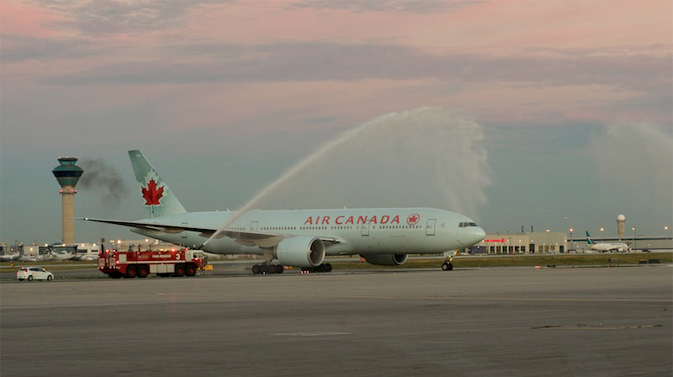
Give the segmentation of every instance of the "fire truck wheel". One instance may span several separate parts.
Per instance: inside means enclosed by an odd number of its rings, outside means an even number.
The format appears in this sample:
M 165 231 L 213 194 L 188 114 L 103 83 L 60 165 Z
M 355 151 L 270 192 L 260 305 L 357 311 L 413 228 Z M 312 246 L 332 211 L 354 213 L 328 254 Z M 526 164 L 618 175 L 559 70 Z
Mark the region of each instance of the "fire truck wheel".
M 253 264 L 252 269 L 253 274 L 260 274 L 261 270 L 260 272 L 260 265 L 254 265 Z
M 178 265 L 175 267 L 175 271 L 174 276 L 179 277 L 181 277 L 185 275 L 185 266 L 183 265 Z
M 126 274 L 123 276 L 126 278 L 135 278 L 137 275 L 137 270 L 133 267 L 128 267 L 127 270 Z
M 196 267 L 193 265 L 188 265 L 186 269 L 186 275 L 190 277 L 196 275 Z
M 140 278 L 145 278 L 149 275 L 149 271 L 147 266 L 141 265 L 143 266 L 139 266 L 137 270 L 137 276 Z

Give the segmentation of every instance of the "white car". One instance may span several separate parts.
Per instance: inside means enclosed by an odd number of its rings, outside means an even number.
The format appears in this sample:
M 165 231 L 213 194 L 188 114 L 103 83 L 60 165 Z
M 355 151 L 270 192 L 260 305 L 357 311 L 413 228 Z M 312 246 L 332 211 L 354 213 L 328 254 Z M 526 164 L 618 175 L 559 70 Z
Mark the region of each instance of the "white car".
M 21 281 L 24 280 L 32 281 L 33 280 L 46 280 L 50 281 L 53 280 L 54 276 L 50 271 L 49 273 L 46 269 L 39 267 L 33 267 L 27 268 L 22 266 L 17 272 L 17 279 Z

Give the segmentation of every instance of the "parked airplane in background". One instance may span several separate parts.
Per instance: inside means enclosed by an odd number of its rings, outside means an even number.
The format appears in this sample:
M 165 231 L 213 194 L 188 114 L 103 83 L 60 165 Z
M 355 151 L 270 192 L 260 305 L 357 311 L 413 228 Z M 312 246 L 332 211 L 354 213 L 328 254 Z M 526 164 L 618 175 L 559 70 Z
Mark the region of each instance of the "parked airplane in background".
M 21 256 L 20 253 L 16 252 L 18 253 L 4 254 L 0 255 L 0 262 L 8 262 L 17 260 Z
M 627 252 L 631 250 L 628 244 L 624 243 L 597 243 L 593 242 L 590 236 L 588 231 L 586 232 L 587 240 L 587 244 L 590 249 L 601 252 Z
M 17 261 L 28 262 L 40 262 L 45 260 L 45 259 L 44 255 L 21 255 L 17 260 Z
M 45 255 L 44 260 L 49 261 L 55 261 L 53 260 L 60 261 L 69 260 L 73 258 L 74 255 L 75 254 L 67 251 L 64 251 L 50 250 L 48 254 Z
M 400 265 L 406 262 L 408 254 L 433 254 L 451 250 L 467 248 L 483 240 L 485 232 L 468 217 L 450 211 L 428 208 L 315 209 L 303 210 L 253 210 L 242 213 L 230 212 L 187 212 L 140 151 L 132 150 L 129 155 L 147 212 L 147 219 L 135 221 L 125 221 L 85 218 L 84 220 L 113 224 L 129 227 L 133 232 L 161 240 L 218 254 L 254 254 L 264 256 L 266 263 L 253 266 L 253 272 L 281 273 L 284 265 L 329 272 L 332 265 L 323 263 L 326 255 L 359 255 L 373 265 Z M 275 259 L 279 261 L 279 265 L 270 264 Z

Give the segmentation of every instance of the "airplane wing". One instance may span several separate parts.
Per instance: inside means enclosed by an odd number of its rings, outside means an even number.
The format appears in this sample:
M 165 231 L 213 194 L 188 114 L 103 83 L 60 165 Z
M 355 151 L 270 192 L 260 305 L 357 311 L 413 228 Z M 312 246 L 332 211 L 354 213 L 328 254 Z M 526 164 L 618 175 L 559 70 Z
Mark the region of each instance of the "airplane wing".
M 201 237 L 209 238 L 219 229 L 198 227 L 185 225 L 163 224 L 138 221 L 128 221 L 104 219 L 87 218 L 83 218 L 78 220 L 98 222 L 129 227 L 167 233 L 180 233 L 184 231 L 199 232 Z M 282 239 L 292 237 L 295 235 L 277 233 L 257 232 L 234 230 L 225 230 L 220 231 L 216 238 L 229 237 L 244 245 L 267 248 L 276 246 Z M 319 237 L 323 242 L 330 243 L 340 243 L 341 239 L 333 237 Z
M 104 219 L 87 218 L 83 218 L 78 220 L 98 222 L 141 229 L 152 230 L 167 233 L 179 233 L 185 231 L 189 231 L 200 232 L 206 234 L 210 233 L 211 236 L 215 229 L 184 226 L 179 226 L 164 224 L 153 223 L 137 221 L 128 221 Z

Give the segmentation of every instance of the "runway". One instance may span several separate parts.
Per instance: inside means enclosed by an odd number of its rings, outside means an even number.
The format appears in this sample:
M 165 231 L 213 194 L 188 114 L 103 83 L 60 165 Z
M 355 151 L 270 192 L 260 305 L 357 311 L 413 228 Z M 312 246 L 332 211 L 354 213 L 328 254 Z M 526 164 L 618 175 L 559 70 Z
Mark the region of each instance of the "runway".
M 227 376 L 273 375 L 278 376 L 448 376 L 599 376 L 672 375 L 673 269 L 669 265 L 620 268 L 578 268 L 548 269 L 520 268 L 429 270 L 254 276 L 228 275 L 206 278 L 64 280 L 54 282 L 2 283 L 0 375 L 5 376 L 92 376 L 127 375 L 160 376 L 172 375 Z

